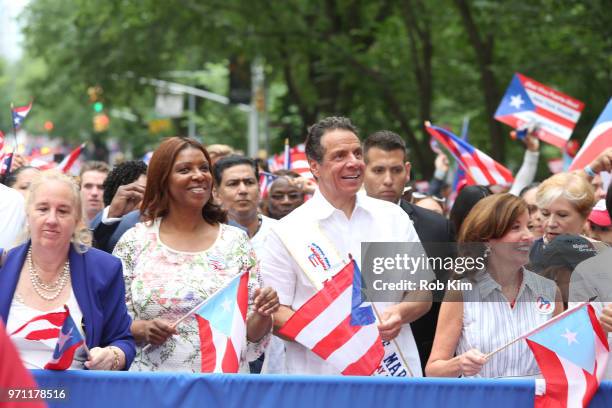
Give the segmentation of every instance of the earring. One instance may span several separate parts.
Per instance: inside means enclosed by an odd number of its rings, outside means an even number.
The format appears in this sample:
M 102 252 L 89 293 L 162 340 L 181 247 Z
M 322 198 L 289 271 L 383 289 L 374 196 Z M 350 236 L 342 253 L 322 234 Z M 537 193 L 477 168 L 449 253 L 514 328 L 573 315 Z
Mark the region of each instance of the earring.
M 488 245 L 485 246 L 485 252 L 484 250 L 483 256 L 485 259 L 489 257 L 491 253 L 491 247 Z

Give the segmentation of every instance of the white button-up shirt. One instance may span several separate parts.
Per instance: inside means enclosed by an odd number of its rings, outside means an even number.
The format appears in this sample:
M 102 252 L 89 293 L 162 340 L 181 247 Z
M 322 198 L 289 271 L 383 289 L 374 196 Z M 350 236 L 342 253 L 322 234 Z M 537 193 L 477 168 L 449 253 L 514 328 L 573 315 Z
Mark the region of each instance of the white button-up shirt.
M 279 225 L 295 234 L 296 239 L 305 239 L 300 236 L 303 226 L 318 223 L 322 233 L 335 247 L 343 257 L 350 253 L 361 267 L 361 242 L 419 242 L 413 223 L 405 212 L 398 206 L 388 202 L 372 198 L 361 193 L 357 194 L 356 204 L 349 220 L 342 211 L 332 206 L 318 189 L 311 199 L 279 221 Z M 278 293 L 280 303 L 297 310 L 317 291 L 287 250 L 278 235 L 278 231 L 274 227 L 267 240 L 261 263 L 262 278 L 266 286 L 272 286 Z M 293 374 L 339 374 L 338 370 L 297 342 L 286 342 L 286 360 L 287 372 Z M 414 375 L 422 376 L 419 357 L 413 335 L 409 324 L 405 324 L 396 339 Z M 392 303 L 379 303 L 375 303 L 380 313 Z M 433 274 L 428 270 L 420 278 L 433 279 Z

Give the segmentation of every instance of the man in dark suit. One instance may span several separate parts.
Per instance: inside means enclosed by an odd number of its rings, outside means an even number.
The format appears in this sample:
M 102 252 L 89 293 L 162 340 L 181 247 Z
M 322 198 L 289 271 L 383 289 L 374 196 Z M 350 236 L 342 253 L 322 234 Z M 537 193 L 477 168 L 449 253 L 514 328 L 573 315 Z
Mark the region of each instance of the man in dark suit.
M 405 184 L 410 178 L 411 163 L 407 160 L 406 146 L 401 137 L 394 132 L 383 130 L 370 135 L 364 142 L 364 154 L 366 166 L 364 185 L 368 196 L 396 203 L 405 211 L 413 222 L 416 231 L 428 256 L 443 258 L 455 256 L 454 245 L 449 244 L 455 241 L 450 222 L 444 217 L 432 211 L 417 206 L 406 201 L 401 198 Z M 444 292 L 434 293 L 434 301 L 429 312 L 411 324 L 423 368 L 427 363 L 433 342 L 440 304 Z M 439 281 L 447 281 L 450 271 L 433 269 Z
M 104 189 L 103 199 L 105 208 L 96 215 L 89 224 L 94 236 L 94 246 L 111 254 L 118 241 L 125 232 L 139 222 L 140 214 L 138 207 L 143 198 L 146 182 L 147 165 L 141 161 L 127 161 L 116 166 L 108 175 L 103 185 Z

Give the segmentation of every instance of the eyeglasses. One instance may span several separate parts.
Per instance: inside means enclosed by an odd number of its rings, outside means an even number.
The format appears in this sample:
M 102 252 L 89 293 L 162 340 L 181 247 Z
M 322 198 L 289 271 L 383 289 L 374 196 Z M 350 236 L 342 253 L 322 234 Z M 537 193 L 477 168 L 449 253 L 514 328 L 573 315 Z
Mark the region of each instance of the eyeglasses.
M 443 204 L 446 202 L 446 198 L 436 197 L 438 196 L 433 195 L 429 195 L 419 192 L 416 191 L 412 193 L 412 197 L 417 200 L 421 200 L 426 198 L 430 198 L 438 202 Z

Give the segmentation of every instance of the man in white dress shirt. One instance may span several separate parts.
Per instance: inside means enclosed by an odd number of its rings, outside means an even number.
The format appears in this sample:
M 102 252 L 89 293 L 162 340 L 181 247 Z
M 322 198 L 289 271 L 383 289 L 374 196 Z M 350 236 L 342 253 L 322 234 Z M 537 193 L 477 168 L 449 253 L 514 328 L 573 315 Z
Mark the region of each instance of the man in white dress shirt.
M 342 265 L 330 265 L 326 268 L 313 268 L 306 277 L 301 266 L 304 260 L 294 258 L 295 254 L 288 250 L 292 242 L 326 241 L 342 259 L 348 259 L 348 253 L 360 264 L 361 260 L 361 242 L 420 242 L 411 221 L 399 206 L 361 194 L 357 194 L 362 184 L 365 169 L 362 148 L 355 128 L 347 118 L 330 117 L 322 120 L 310 128 L 305 147 L 311 170 L 318 182 L 318 188 L 311 199 L 278 222 L 273 228 L 262 256 L 262 277 L 266 285 L 275 288 L 280 298 L 281 307 L 274 317 L 275 330 L 279 328 L 316 292 L 314 279 L 321 282 L 340 269 Z M 422 376 L 419 357 L 409 323 L 426 313 L 432 305 L 430 292 L 413 291 L 402 295 L 404 301 L 375 303 L 381 318 L 378 326 L 382 339 L 391 342 L 399 347 L 402 360 L 410 367 L 404 375 Z M 340 374 L 338 370 L 306 348 L 295 342 L 286 342 L 286 367 L 289 374 Z M 418 272 L 421 279 L 433 280 L 433 273 L 429 270 Z M 319 253 L 324 258 L 332 258 L 332 253 Z M 393 375 L 397 371 L 392 368 L 389 373 Z
M 0 249 L 8 250 L 14 245 L 20 231 L 23 229 L 25 221 L 25 208 L 23 196 L 18 191 L 0 184 Z

